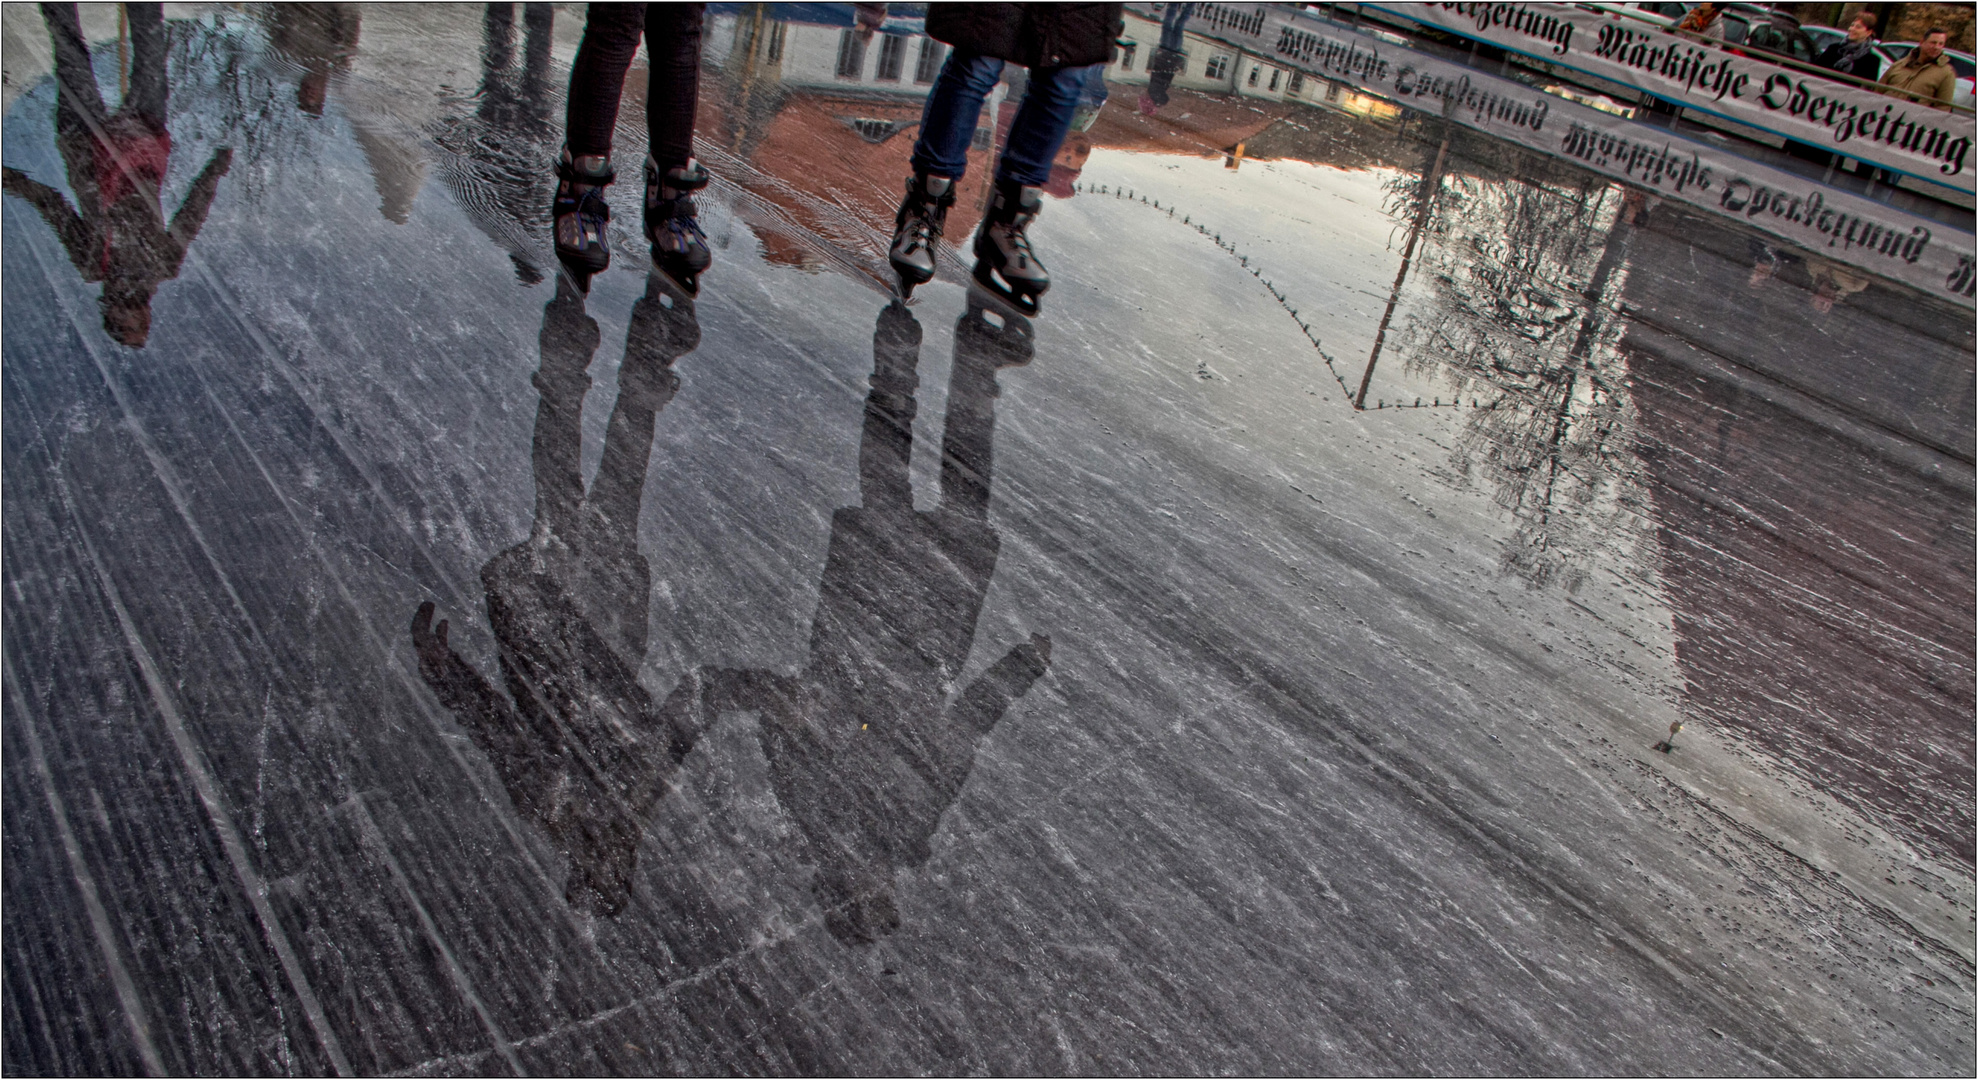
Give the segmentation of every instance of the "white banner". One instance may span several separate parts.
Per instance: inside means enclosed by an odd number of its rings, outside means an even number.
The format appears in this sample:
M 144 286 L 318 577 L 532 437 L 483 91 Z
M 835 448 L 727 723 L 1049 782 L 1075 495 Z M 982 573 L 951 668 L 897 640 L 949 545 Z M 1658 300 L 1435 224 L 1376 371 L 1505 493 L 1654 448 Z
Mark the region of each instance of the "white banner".
M 1199 4 L 1186 29 L 1304 71 L 1429 112 L 1532 149 L 1563 158 L 1642 189 L 1736 219 L 1815 253 L 1970 307 L 1974 307 L 1974 236 L 1868 199 L 1744 159 L 1729 152 L 1446 61 L 1279 6 Z
M 1438 3 L 1364 6 L 1633 87 L 1683 107 L 1711 113 L 1826 150 L 1973 193 L 1978 165 L 1970 159 L 1978 122 L 1969 114 L 1958 114 L 1695 41 L 1644 22 L 1564 4 Z

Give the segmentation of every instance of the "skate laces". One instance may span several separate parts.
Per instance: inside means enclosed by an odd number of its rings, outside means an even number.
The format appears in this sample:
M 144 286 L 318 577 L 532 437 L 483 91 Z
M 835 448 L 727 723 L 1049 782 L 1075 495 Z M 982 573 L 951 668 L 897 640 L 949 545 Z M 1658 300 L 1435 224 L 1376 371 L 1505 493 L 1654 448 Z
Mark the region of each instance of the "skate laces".
M 991 226 L 1001 232 L 1013 256 L 1012 260 L 1020 268 L 1028 261 L 1035 262 L 1035 257 L 1025 230 L 1028 223 L 1022 216 L 1016 220 Z
M 566 247 L 579 248 L 602 245 L 610 215 L 609 206 L 604 197 L 602 186 L 565 178 L 559 185 L 555 201 L 555 224 L 558 243 Z
M 911 253 L 921 248 L 932 248 L 934 239 L 943 235 L 946 209 L 954 203 L 953 180 L 941 178 L 942 188 L 938 192 L 929 190 L 928 185 L 935 177 L 908 180 L 909 199 L 902 209 L 907 220 L 900 223 L 908 230 L 903 253 Z
M 929 207 L 924 206 L 916 208 L 907 227 L 907 242 L 902 252 L 910 254 L 919 249 L 932 247 L 934 238 L 941 234 L 941 228 L 932 218 Z
M 670 251 L 685 251 L 693 247 L 696 241 L 705 246 L 706 236 L 697 219 L 696 209 L 691 199 L 683 196 L 676 201 L 672 212 L 658 230 L 652 241 Z

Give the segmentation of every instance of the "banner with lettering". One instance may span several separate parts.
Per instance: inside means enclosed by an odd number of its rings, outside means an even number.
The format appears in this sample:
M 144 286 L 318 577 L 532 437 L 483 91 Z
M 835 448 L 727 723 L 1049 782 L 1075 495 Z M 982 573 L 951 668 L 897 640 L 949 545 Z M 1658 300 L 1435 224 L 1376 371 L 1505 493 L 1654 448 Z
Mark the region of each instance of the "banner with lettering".
M 1434 3 L 1367 7 L 1633 87 L 1683 107 L 1710 113 L 1829 151 L 1972 193 L 1978 164 L 1970 159 L 1978 120 L 1922 104 L 1676 35 L 1649 23 L 1566 4 Z
M 1380 96 L 1547 154 L 1560 157 L 1654 193 L 1737 219 L 1821 256 L 1895 280 L 1973 308 L 1975 236 L 1871 200 L 1738 157 L 1728 151 L 1606 113 L 1536 89 L 1430 56 L 1286 7 L 1198 3 L 1186 29 L 1284 65 Z

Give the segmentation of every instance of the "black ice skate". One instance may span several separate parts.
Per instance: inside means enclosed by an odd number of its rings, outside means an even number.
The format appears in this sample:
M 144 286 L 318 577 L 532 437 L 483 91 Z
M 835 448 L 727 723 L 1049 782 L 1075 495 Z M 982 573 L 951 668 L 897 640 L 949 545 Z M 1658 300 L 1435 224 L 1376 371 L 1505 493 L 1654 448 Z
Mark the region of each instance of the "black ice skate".
M 691 157 L 685 165 L 660 172 L 655 162 L 648 156 L 645 171 L 644 228 L 651 245 L 654 264 L 671 277 L 691 296 L 698 293 L 698 277 L 711 264 L 712 256 L 706 237 L 698 222 L 696 205 L 692 194 L 706 187 L 710 175 Z
M 896 230 L 889 254 L 891 264 L 899 278 L 902 299 L 910 299 L 915 287 L 932 279 L 936 268 L 935 242 L 943 235 L 946 212 L 956 201 L 951 178 L 916 174 L 907 181 L 906 195 L 896 215 Z
M 976 234 L 973 247 L 977 260 L 974 276 L 978 282 L 1026 316 L 1038 313 L 1040 296 L 1050 288 L 1049 274 L 1031 249 L 1026 230 L 1041 208 L 1040 188 L 998 180 L 992 203 Z
M 616 178 L 608 157 L 597 155 L 572 157 L 566 145 L 555 166 L 559 180 L 553 203 L 553 229 L 556 253 L 580 291 L 587 291 L 591 276 L 606 269 L 610 260 L 608 226 L 610 210 L 602 192 Z

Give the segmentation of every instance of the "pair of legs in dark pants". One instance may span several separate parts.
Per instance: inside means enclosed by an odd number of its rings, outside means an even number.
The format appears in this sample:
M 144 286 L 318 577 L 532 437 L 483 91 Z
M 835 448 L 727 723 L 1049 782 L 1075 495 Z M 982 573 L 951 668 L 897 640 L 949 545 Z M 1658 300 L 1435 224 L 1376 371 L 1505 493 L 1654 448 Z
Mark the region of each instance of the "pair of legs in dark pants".
M 566 144 L 558 165 L 560 183 L 553 211 L 558 256 L 583 281 L 609 264 L 608 209 L 601 190 L 616 178 L 610 156 L 624 80 L 643 34 L 651 67 L 647 101 L 650 151 L 645 170 L 644 230 L 653 247 L 654 262 L 692 292 L 711 257 L 691 194 L 707 184 L 707 175 L 692 158 L 704 5 L 696 3 L 590 4 L 584 34 L 573 66 L 566 118 Z
M 1053 162 L 1067 134 L 1089 78 L 1103 77 L 1097 67 L 1032 68 L 1023 99 L 1014 119 L 998 165 L 994 198 L 974 242 L 978 280 L 1029 315 L 1049 285 L 1049 276 L 1030 248 L 1026 230 L 1042 205 L 1038 188 L 1048 180 Z M 934 239 L 944 231 L 946 210 L 954 201 L 953 185 L 966 173 L 966 155 L 979 121 L 983 103 L 1000 78 L 1005 62 L 958 48 L 949 55 L 924 106 L 921 130 L 911 157 L 914 174 L 896 220 L 896 232 L 890 258 L 905 294 L 934 276 Z
M 610 156 L 624 81 L 643 33 L 651 65 L 647 103 L 650 155 L 661 171 L 685 165 L 691 156 L 697 93 L 704 3 L 607 3 L 590 5 L 583 38 L 573 66 L 566 119 L 566 143 L 572 156 Z

